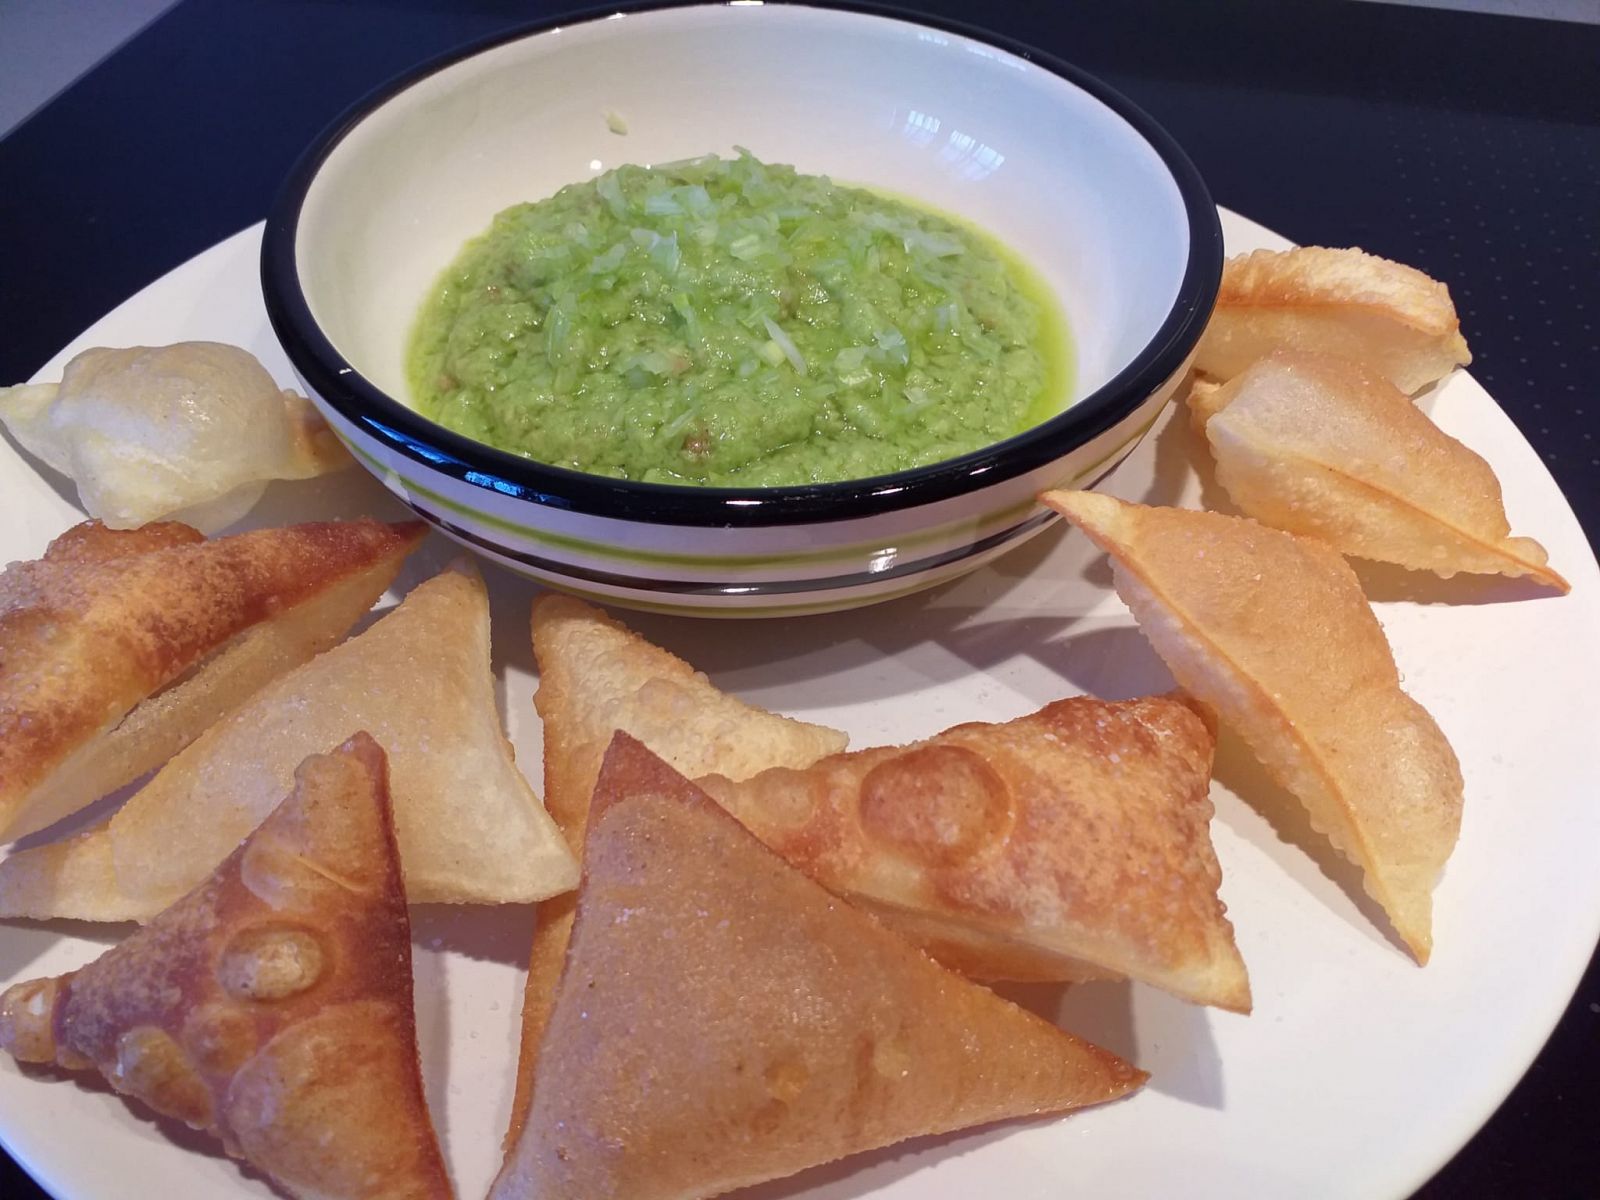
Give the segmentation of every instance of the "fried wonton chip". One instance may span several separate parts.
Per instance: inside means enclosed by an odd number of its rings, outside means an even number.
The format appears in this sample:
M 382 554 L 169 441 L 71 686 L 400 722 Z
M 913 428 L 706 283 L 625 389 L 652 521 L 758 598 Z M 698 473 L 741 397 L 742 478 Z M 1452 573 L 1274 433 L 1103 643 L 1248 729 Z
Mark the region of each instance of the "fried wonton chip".
M 643 741 L 679 771 L 691 776 L 716 772 L 739 780 L 771 766 L 805 766 L 847 746 L 844 733 L 764 712 L 722 692 L 682 660 L 643 639 L 596 608 L 574 598 L 552 593 L 541 597 L 533 607 L 532 638 L 541 680 L 534 700 L 544 726 L 546 804 L 574 851 L 581 852 L 591 796 L 612 733 L 620 729 Z M 573 911 L 572 896 L 562 896 L 540 905 L 524 1001 L 521 1069 L 511 1125 L 514 1133 L 525 1114 L 534 1056 L 564 957 Z
M 471 569 L 456 567 L 419 586 L 371 628 L 266 687 L 178 755 L 104 824 L 64 841 L 29 849 L 0 862 L 0 915 L 146 921 L 204 878 L 272 808 L 302 758 L 357 730 L 367 730 L 389 749 L 396 822 L 408 894 L 413 902 L 529 902 L 575 886 L 577 867 L 560 834 L 519 771 L 499 724 L 489 660 L 489 613 L 482 579 Z
M 76 481 L 84 508 L 112 528 L 130 528 L 173 517 L 210 533 L 232 524 L 254 505 L 270 480 L 307 478 L 350 465 L 352 460 L 306 398 L 279 388 L 258 361 L 244 349 L 210 342 L 189 342 L 169 346 L 85 350 L 67 364 L 60 384 L 36 384 L 0 389 L 0 419 L 26 450 Z
M 140 777 L 167 759 L 258 688 L 331 646 L 379 597 L 423 534 L 421 523 L 388 525 L 366 520 L 269 529 L 208 541 L 190 527 L 170 522 L 117 532 L 90 521 L 57 537 L 40 560 L 14 563 L 0 574 L 0 840 L 11 840 L 42 828 Z
M 1189 399 L 1196 424 L 1202 425 L 1216 461 L 1218 481 L 1244 513 L 1276 528 L 1321 538 L 1346 555 L 1391 562 L 1449 577 L 1460 571 L 1525 576 L 1565 592 L 1570 585 L 1547 566 L 1546 550 L 1530 538 L 1511 538 L 1498 480 L 1485 460 L 1444 432 L 1381 375 L 1348 359 L 1278 350 L 1218 389 L 1198 389 Z
M 1303 247 L 1281 252 L 1261 250 L 1229 259 L 1225 265 L 1217 305 L 1201 341 L 1195 365 L 1203 373 L 1218 379 L 1230 379 L 1259 359 L 1279 348 L 1325 353 L 1366 362 L 1409 395 L 1471 361 L 1447 287 L 1415 269 L 1354 249 Z
M 221 1140 L 228 1153 L 251 1163 L 291 1195 L 309 1200 L 443 1200 L 452 1194 L 423 1094 L 413 1012 L 409 924 L 397 859 L 382 749 L 363 733 L 331 754 L 308 758 L 296 773 L 293 792 L 199 887 L 93 963 L 69 975 L 17 984 L 0 997 L 0 1045 L 18 1059 L 98 1072 L 117 1090 Z
M 1143 1072 L 942 968 L 866 914 L 852 908 L 776 856 L 695 787 L 625 734 L 618 734 L 595 791 L 570 950 L 542 1047 L 530 1116 L 491 1193 L 491 1200 L 593 1200 L 600 1196 L 642 1200 L 710 1196 L 914 1136 L 1112 1100 L 1139 1087 Z
M 774 766 L 804 767 L 847 746 L 845 733 L 766 712 L 723 692 L 683 660 L 645 640 L 598 609 L 572 597 L 551 593 L 540 597 L 533 607 L 531 634 L 541 682 L 533 700 L 545 724 L 546 798 L 550 811 L 574 846 L 582 843 L 590 796 L 612 734 L 619 729 L 643 742 L 678 771 L 690 777 L 714 772 L 739 780 Z
M 950 968 L 986 979 L 1061 980 L 1131 976 L 1189 999 L 1246 1013 L 1251 1006 L 1248 979 L 1217 892 L 1222 878 L 1209 836 L 1212 735 L 1198 714 L 1175 699 L 1151 698 L 1116 703 L 1078 696 L 1005 724 L 966 724 L 914 745 L 869 749 L 828 758 L 807 769 L 774 768 L 741 783 L 711 775 L 696 782 L 765 844 L 830 890 L 867 909 Z
M 1090 492 L 1053 492 L 1042 497 L 1111 554 L 1117 591 L 1180 684 L 1238 731 L 1273 777 L 1304 803 L 1313 825 L 1362 870 L 1366 887 L 1420 963 L 1431 951 L 1432 890 L 1457 840 L 1464 787 L 1457 759 L 1429 713 L 1402 691 L 1390 648 L 1349 566 L 1331 547 L 1241 518 L 1129 504 Z

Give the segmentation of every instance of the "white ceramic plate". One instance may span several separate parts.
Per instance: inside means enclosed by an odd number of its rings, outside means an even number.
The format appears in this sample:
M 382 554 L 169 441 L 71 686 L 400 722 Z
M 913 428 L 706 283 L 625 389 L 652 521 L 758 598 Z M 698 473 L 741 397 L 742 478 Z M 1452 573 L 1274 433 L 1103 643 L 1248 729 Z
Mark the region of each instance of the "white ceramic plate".
M 1600 574 L 1577 522 L 1531 448 L 1474 380 L 1460 373 L 1425 401 L 1441 425 L 1486 456 L 1500 473 L 1514 529 L 1540 538 L 1575 589 L 1559 599 L 1501 579 L 1440 581 L 1380 569 L 1363 572 L 1410 691 L 1433 712 L 1462 757 L 1468 796 L 1460 844 L 1438 889 L 1433 963 L 1421 970 L 1396 946 L 1353 880 L 1229 741 L 1219 755 L 1214 838 L 1225 876 L 1223 890 L 1253 982 L 1256 1012 L 1248 1018 L 1194 1008 L 1140 985 L 1014 989 L 1016 997 L 1148 1068 L 1153 1081 L 1133 1099 L 1066 1119 L 1019 1123 L 869 1154 L 745 1194 L 752 1197 L 1053 1200 L 1070 1193 L 1102 1197 L 1405 1196 L 1464 1143 L 1520 1077 L 1564 1008 L 1600 931 L 1599 806 L 1594 805 L 1592 683 L 1600 673 Z M 630 617 L 639 629 L 706 670 L 718 684 L 760 705 L 848 729 L 856 746 L 920 738 L 961 720 L 1010 718 L 1080 690 L 1117 698 L 1163 689 L 1172 682 L 1110 590 L 1108 569 L 1083 538 L 1054 531 L 954 585 L 876 608 L 765 627 L 761 638 L 729 638 L 725 627 L 681 619 Z M 530 910 L 414 909 L 417 1003 L 427 1093 L 463 1200 L 484 1195 L 508 1114 Z M 0 1061 L 0 1140 L 61 1200 L 269 1197 L 275 1193 L 199 1136 L 67 1075 L 24 1071 Z M 248 346 L 286 384 L 292 375 L 267 326 L 255 280 L 259 227 L 237 235 L 172 272 L 96 324 L 40 373 L 46 379 L 82 347 L 211 338 Z M 502 702 L 521 762 L 537 782 L 541 748 L 525 619 L 533 586 L 490 569 Z M 79 519 L 68 484 L 41 476 L 7 441 L 0 445 L 0 561 L 39 555 L 49 539 Z M 127 930 L 62 923 L 0 925 L 0 983 L 77 968 Z M 1129 500 L 1197 506 L 1202 493 L 1182 421 L 1147 439 L 1107 488 Z M 279 488 L 250 519 L 258 524 L 367 512 L 399 515 L 394 501 L 363 474 Z M 1230 252 L 1286 244 L 1258 226 L 1224 213 Z M 408 588 L 452 553 L 435 537 L 406 570 Z

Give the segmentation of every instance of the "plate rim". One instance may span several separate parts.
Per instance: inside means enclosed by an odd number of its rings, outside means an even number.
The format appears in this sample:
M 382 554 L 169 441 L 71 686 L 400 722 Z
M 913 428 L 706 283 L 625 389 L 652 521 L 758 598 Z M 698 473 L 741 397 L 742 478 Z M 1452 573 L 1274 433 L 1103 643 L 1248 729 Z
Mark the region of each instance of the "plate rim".
M 1571 938 L 1571 955 L 1554 974 L 1559 978 L 1538 991 L 1537 1014 L 1531 1014 L 1520 1024 L 1509 1046 L 1503 1041 L 1495 1078 L 1502 1080 L 1457 1107 L 1457 1120 L 1448 1123 L 1449 1133 L 1429 1140 L 1430 1149 L 1416 1153 L 1409 1171 L 1391 1173 L 1396 1195 L 1406 1195 L 1439 1171 L 1474 1136 L 1511 1093 L 1541 1051 L 1569 1005 L 1600 940 L 1600 905 L 1592 905 L 1580 924 L 1585 932 Z M 1575 588 L 1593 598 L 1600 576 L 1592 545 L 1561 489 L 1504 409 L 1473 380 L 1500 418 L 1511 428 L 1539 470 L 1536 486 L 1557 498 L 1589 552 L 1587 560 L 1563 565 Z M 212 245 L 146 285 L 102 316 L 43 366 L 34 378 L 50 373 L 69 351 L 102 324 L 175 275 L 198 269 L 209 256 L 223 254 L 227 246 L 260 233 L 260 222 Z M 0 1112 L 0 1143 L 43 1189 L 62 1200 L 91 1200 L 71 1182 L 30 1153 L 26 1137 L 18 1139 L 10 1122 Z M 1222 208 L 1223 221 L 1236 221 L 1253 233 L 1288 246 L 1288 240 L 1244 216 Z M 1437 1121 L 1428 1127 L 1436 1133 L 1441 1127 Z

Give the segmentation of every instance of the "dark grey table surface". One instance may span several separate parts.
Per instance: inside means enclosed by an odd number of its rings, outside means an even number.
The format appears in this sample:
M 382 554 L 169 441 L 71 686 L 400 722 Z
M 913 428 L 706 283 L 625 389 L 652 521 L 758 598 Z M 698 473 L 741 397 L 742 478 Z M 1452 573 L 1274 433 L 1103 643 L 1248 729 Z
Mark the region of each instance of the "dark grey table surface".
M 1600 27 L 1345 2 L 1131 0 L 1085 3 L 925 0 L 904 7 L 982 24 L 1055 53 L 1107 79 L 1164 123 L 1195 160 L 1217 200 L 1300 242 L 1358 246 L 1417 266 L 1450 284 L 1475 356 L 1472 369 L 1535 446 L 1595 542 L 1600 523 L 1600 120 Z M 345 106 L 395 72 L 459 43 L 562 11 L 559 5 L 476 0 L 185 0 L 0 143 L 0 382 L 25 379 L 90 322 L 185 259 L 264 216 L 275 187 L 300 149 Z M 1593 962 L 1569 1009 L 1532 1069 L 1491 1121 L 1420 1194 L 1422 1198 L 1600 1197 L 1600 978 Z M 0 1196 L 27 1200 L 44 1194 L 0 1156 Z

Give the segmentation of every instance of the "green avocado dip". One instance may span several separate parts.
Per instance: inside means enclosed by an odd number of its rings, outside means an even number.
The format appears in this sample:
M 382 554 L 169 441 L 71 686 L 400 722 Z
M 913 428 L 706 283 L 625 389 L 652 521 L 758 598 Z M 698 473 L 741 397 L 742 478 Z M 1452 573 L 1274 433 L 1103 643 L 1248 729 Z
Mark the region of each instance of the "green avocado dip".
M 473 439 L 546 463 L 629 480 L 738 487 L 795 485 L 880 475 L 959 456 L 1015 434 L 1060 410 L 1067 389 L 1067 339 L 1048 292 L 1025 267 L 987 237 L 939 214 L 743 155 L 734 159 L 707 157 L 649 168 L 623 166 L 540 201 L 508 208 L 461 251 L 422 308 L 409 346 L 408 375 L 417 407 L 425 415 Z

